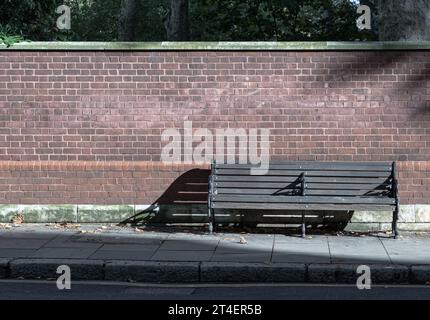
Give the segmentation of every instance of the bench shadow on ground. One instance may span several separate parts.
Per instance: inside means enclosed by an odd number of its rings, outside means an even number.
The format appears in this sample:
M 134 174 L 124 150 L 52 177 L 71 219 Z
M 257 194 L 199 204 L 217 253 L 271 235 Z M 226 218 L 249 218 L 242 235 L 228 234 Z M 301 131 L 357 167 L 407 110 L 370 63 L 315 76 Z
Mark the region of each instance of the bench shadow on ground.
M 143 227 L 147 229 L 162 230 L 166 232 L 176 232 L 180 230 L 186 230 L 198 233 L 205 233 L 208 216 L 207 202 L 208 196 L 208 180 L 211 170 L 199 169 L 192 169 L 182 174 L 147 208 L 121 222 L 120 225 L 129 225 L 137 227 Z M 277 233 L 295 235 L 299 236 L 302 211 L 286 210 L 285 212 L 264 210 L 217 210 L 216 215 L 220 231 L 260 233 Z M 343 232 L 354 212 L 350 211 L 340 212 L 314 211 L 305 211 L 307 234 L 318 234 Z M 283 194 L 283 188 L 273 192 L 275 194 Z

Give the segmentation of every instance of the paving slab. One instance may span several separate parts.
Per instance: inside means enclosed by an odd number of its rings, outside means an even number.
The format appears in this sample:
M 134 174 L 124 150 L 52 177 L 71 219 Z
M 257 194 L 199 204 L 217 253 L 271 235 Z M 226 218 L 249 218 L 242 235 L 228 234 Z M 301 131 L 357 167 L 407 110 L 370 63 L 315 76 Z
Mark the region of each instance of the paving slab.
M 333 263 L 352 263 L 375 264 L 379 263 L 384 264 L 390 264 L 391 262 L 390 258 L 385 249 L 382 243 L 378 237 L 352 237 L 341 236 L 337 237 L 329 237 L 328 239 L 331 261 Z
M 267 241 L 272 242 L 275 237 L 275 235 L 273 234 L 259 233 L 247 233 L 245 234 L 227 234 L 224 236 L 232 236 L 236 238 L 240 238 L 242 237 L 246 239 L 247 240 L 254 242 L 265 242 Z
M 166 240 L 189 240 L 191 236 L 194 240 L 219 240 L 220 238 L 220 234 L 216 233 L 211 234 L 207 233 L 203 233 L 189 232 L 176 232 L 172 233 L 169 233 Z
M 36 249 L 40 248 L 46 243 L 50 240 L 46 239 L 31 239 L 11 238 L 0 239 L 0 248 L 5 248 L 26 249 Z
M 23 258 L 31 256 L 36 250 L 37 249 L 29 249 L 3 248 L 4 249 L 0 249 L 0 258 Z
M 410 265 L 415 264 L 419 265 L 424 264 L 430 264 L 430 239 L 381 239 L 382 242 L 392 262 L 398 264 L 405 264 Z
M 164 250 L 158 250 L 151 258 L 152 261 L 209 261 L 214 253 L 213 251 L 201 251 L 203 250 L 195 251 L 186 251 L 182 250 L 178 251 Z
M 58 233 L 54 232 L 39 232 L 32 230 L 34 231 L 8 230 L 0 230 L 0 239 L 8 238 L 29 239 L 49 240 L 54 238 L 58 236 Z
M 255 253 L 272 252 L 273 246 L 273 239 L 269 239 L 262 241 L 257 241 L 245 240 L 246 242 L 241 243 L 239 239 L 235 240 L 220 240 L 215 252 L 220 253 L 222 252 L 227 253 Z
M 180 250 L 191 251 L 189 250 L 198 251 L 208 251 L 215 250 L 220 240 L 209 240 L 203 239 L 199 240 L 195 239 L 191 240 L 190 239 L 186 240 L 169 240 L 164 241 L 160 246 L 159 250 Z
M 36 258 L 51 258 L 60 259 L 65 258 L 85 259 L 89 258 L 96 250 L 95 248 L 41 248 L 30 255 L 31 257 Z
M 238 262 L 243 263 L 254 262 L 269 263 L 271 260 L 271 254 L 272 253 L 269 252 L 265 253 L 215 253 L 210 260 L 211 261 L 224 262 Z
M 331 263 L 329 252 L 321 252 L 319 253 L 314 250 L 308 250 L 310 251 L 300 253 L 286 252 L 274 252 L 271 261 L 274 263 Z
M 159 247 L 159 245 L 137 244 L 105 244 L 100 247 L 98 251 L 150 251 L 156 251 Z
M 285 235 L 277 234 L 274 236 L 275 242 L 276 243 L 297 243 L 301 244 L 306 243 L 317 243 L 322 242 L 320 241 L 327 242 L 328 240 L 328 236 L 324 235 L 308 235 L 303 238 L 301 235 Z
M 305 263 L 330 263 L 330 252 L 328 244 L 327 237 L 318 237 L 317 239 L 311 238 L 312 239 L 304 238 L 280 238 L 276 237 L 275 239 L 272 262 L 286 262 L 294 263 L 292 262 Z
M 139 261 L 150 260 L 154 254 L 156 250 L 128 250 L 124 251 L 110 250 L 98 250 L 93 254 L 89 257 L 90 259 L 113 260 L 122 260 Z
M 156 245 L 156 244 L 160 245 L 163 241 L 167 239 L 167 235 L 162 235 L 140 236 L 133 236 L 117 234 L 112 234 L 108 235 L 104 234 L 105 235 L 74 235 L 71 241 L 82 242 L 95 242 L 117 244 L 152 244 Z
M 63 236 L 65 235 L 60 235 L 56 237 L 47 242 L 42 246 L 45 248 L 92 248 L 96 249 L 101 247 L 103 244 L 99 242 L 89 242 L 77 241 L 73 241 L 73 237 L 71 235 Z

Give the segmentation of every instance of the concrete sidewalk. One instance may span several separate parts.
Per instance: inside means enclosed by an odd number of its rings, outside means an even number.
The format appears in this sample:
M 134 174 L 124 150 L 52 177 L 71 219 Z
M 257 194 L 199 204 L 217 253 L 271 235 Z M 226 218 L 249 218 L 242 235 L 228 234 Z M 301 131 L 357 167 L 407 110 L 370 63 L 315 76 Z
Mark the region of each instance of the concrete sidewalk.
M 276 234 L 254 234 L 220 233 L 209 235 L 198 229 L 191 232 L 177 232 L 172 228 L 166 232 L 134 229 L 126 227 L 94 225 L 65 225 L 20 224 L 13 227 L 0 224 L 0 278 L 57 278 L 56 267 L 65 264 L 71 267 L 73 279 L 156 282 L 267 282 L 356 283 L 356 267 L 363 264 L 371 266 L 373 283 L 430 283 L 430 234 L 409 234 L 395 240 L 386 235 L 349 236 L 315 235 L 305 238 Z

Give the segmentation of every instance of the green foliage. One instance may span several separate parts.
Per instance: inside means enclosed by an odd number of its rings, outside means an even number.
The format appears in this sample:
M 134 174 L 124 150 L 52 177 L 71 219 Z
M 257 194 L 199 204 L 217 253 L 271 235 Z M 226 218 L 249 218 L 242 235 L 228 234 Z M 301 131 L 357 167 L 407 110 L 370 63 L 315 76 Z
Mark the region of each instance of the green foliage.
M 163 21 L 167 14 L 169 9 L 169 0 L 140 0 L 139 11 L 137 19 L 138 22 L 136 28 L 136 41 L 165 41 L 167 37 L 166 32 Z
M 55 9 L 58 5 L 62 4 L 62 0 L 18 0 L 2 0 L 0 3 L 0 24 L 5 26 L 8 25 L 12 34 L 21 35 L 27 39 L 38 40 L 55 40 L 58 31 L 56 27 L 56 22 L 57 14 L 55 13 Z
M 377 36 L 372 32 L 362 32 L 357 29 L 356 22 L 357 15 L 356 10 L 357 6 L 348 0 L 240 0 L 194 0 L 192 4 L 192 34 L 194 39 L 201 40 L 221 40 L 250 41 L 255 40 L 268 41 L 272 40 L 285 41 L 372 40 Z
M 23 41 L 23 37 L 20 35 L 14 35 L 13 32 L 12 28 L 8 25 L 4 26 L 0 25 L 0 44 L 3 44 L 9 47 L 12 45 L 21 41 Z
M 349 0 L 190 0 L 190 10 L 191 41 L 286 41 L 377 40 L 376 28 L 369 31 L 358 31 L 355 22 L 357 16 L 355 4 Z M 9 37 L 16 34 L 32 40 L 118 41 L 118 18 L 122 0 L 2 0 L 0 4 L 0 25 L 9 26 L 8 32 L 3 32 L 3 41 L 13 42 L 20 39 Z M 137 23 L 135 27 L 136 41 L 166 41 L 166 33 L 163 22 L 169 11 L 169 0 L 140 0 L 137 11 Z M 56 21 L 59 15 L 55 11 L 56 7 L 63 3 L 70 6 L 72 16 L 71 31 L 57 30 Z M 376 11 L 375 0 L 367 0 L 375 17 Z
M 67 0 L 63 3 L 71 7 L 71 28 L 67 37 L 69 40 L 76 41 L 116 41 L 118 32 L 117 25 L 118 15 L 121 3 L 121 0 L 105 0 L 101 1 L 91 0 Z
M 121 4 L 121 0 L 66 0 L 65 4 L 70 6 L 72 15 L 71 29 L 66 36 L 68 40 L 77 41 L 118 41 L 118 21 Z M 168 6 L 168 0 L 143 0 L 138 3 L 136 23 L 136 37 L 135 41 L 160 41 L 165 40 L 165 32 L 162 20 Z M 62 34 L 58 33 L 57 38 Z

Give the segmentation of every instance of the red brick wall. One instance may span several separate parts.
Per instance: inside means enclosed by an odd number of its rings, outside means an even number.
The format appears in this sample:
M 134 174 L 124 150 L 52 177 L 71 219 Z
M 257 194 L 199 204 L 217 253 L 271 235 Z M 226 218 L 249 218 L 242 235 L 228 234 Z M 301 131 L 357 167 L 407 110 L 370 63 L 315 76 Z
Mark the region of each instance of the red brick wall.
M 209 173 L 208 166 L 204 166 L 198 171 L 195 165 L 166 165 L 159 162 L 136 162 L 56 161 L 37 162 L 27 161 L 2 161 L 0 165 L 0 203 L 23 204 L 147 204 L 156 201 L 160 204 L 206 203 L 207 195 L 207 184 Z M 190 194 L 187 199 L 180 191 L 186 191 Z
M 151 203 L 181 174 L 195 166 L 180 166 L 173 169 L 160 164 L 161 132 L 167 128 L 182 128 L 185 120 L 193 121 L 193 128 L 271 128 L 271 158 L 295 160 L 399 160 L 402 203 L 430 203 L 430 99 L 430 51 L 301 52 L 4 52 L 0 54 L 0 203 Z

